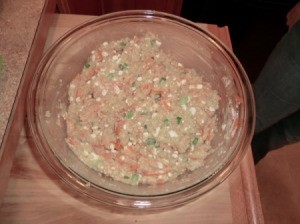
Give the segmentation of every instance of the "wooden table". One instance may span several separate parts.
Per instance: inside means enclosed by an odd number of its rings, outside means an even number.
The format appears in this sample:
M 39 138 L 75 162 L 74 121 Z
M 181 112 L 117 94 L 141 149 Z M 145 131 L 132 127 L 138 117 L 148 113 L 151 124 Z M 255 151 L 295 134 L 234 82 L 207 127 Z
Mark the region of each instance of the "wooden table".
M 84 223 L 160 223 L 164 224 L 171 223 L 204 223 L 208 224 L 213 223 L 243 223 L 264 223 L 263 219 L 253 162 L 250 146 L 246 155 L 240 165 L 229 178 L 217 187 L 203 196 L 192 202 L 184 206 L 174 209 L 162 212 L 158 212 L 147 214 L 137 211 L 124 211 L 97 203 L 79 194 L 63 184 L 59 179 L 48 167 L 35 148 L 31 136 L 26 134 L 26 125 L 22 132 L 10 177 L 8 187 L 0 209 L 0 223 L 20 223 L 24 224 L 31 223 L 73 223 L 71 224 Z M 65 32 L 76 25 L 93 18 L 90 16 L 56 15 L 47 38 L 46 48 Z M 214 25 L 198 24 L 213 33 L 223 41 L 229 47 L 231 47 L 228 29 L 225 27 L 220 28 Z

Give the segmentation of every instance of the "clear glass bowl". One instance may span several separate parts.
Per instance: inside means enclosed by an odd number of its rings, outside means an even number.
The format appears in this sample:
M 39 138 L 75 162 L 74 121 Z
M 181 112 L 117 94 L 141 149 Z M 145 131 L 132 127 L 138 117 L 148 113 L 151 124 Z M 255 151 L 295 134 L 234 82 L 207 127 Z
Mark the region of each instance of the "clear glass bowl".
M 141 11 L 125 11 L 105 15 L 76 27 L 61 38 L 49 49 L 42 59 L 34 75 L 28 94 L 27 102 L 28 122 L 37 148 L 48 163 L 64 182 L 78 191 L 98 201 L 113 205 L 130 208 L 157 209 L 181 205 L 207 192 L 225 180 L 239 164 L 253 135 L 254 119 L 254 100 L 250 83 L 244 70 L 236 57 L 212 34 L 189 21 L 173 15 L 152 11 Z M 106 177 L 102 176 L 82 163 L 69 148 L 65 142 L 66 134 L 66 124 L 63 118 L 63 112 L 68 104 L 67 92 L 70 81 L 82 70 L 83 66 L 91 51 L 99 46 L 102 42 L 115 40 L 136 35 L 142 35 L 149 31 L 157 35 L 163 44 L 162 49 L 187 67 L 195 69 L 205 75 L 204 80 L 211 83 L 213 89 L 217 90 L 221 98 L 218 113 L 218 130 L 212 144 L 216 151 L 206 159 L 206 165 L 191 172 L 184 174 L 175 180 L 161 185 L 153 186 L 140 185 L 133 186 L 118 182 Z

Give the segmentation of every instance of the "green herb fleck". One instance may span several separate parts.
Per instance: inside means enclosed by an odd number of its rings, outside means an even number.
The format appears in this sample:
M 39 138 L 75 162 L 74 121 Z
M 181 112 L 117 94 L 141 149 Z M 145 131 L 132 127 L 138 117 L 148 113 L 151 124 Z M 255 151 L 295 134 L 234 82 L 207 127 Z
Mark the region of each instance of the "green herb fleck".
M 81 122 L 79 121 L 81 120 L 76 120 L 76 126 L 79 128 L 83 127 L 82 126 Z
M 179 100 L 179 103 L 182 107 L 182 105 L 186 105 L 188 101 L 188 97 L 186 95 L 182 95 L 184 96 L 181 96 Z
M 134 183 L 138 183 L 140 179 L 141 176 L 139 175 L 141 174 L 135 173 L 131 176 L 131 181 Z
M 122 40 L 120 43 L 121 48 L 122 47 L 125 47 L 126 46 L 126 42 Z
M 94 168 L 98 168 L 101 164 L 101 161 L 98 159 L 97 159 L 93 161 L 92 165 Z
M 146 140 L 146 144 L 149 146 L 155 145 L 156 143 L 156 139 L 154 138 L 147 138 Z
M 182 117 L 176 117 L 177 124 L 181 124 L 182 120 Z
M 188 155 L 182 155 L 182 159 L 185 163 L 186 162 L 189 160 L 187 156 Z
M 197 144 L 199 139 L 197 138 L 199 137 L 195 137 L 192 142 L 193 145 L 196 145 Z
M 150 41 L 151 46 L 154 46 L 156 43 L 156 39 L 155 38 L 151 38 Z
M 147 115 L 147 112 L 144 111 L 139 114 L 143 115 Z
M 131 87 L 136 87 L 136 82 L 132 82 Z
M 145 123 L 144 128 L 145 129 L 149 128 L 148 127 Z
M 124 179 L 130 179 L 130 177 L 126 175 L 125 174 Z
M 115 74 L 113 73 L 108 73 L 108 75 L 107 75 L 109 79 L 113 79 Z
M 156 102 L 160 100 L 162 96 L 161 94 L 154 94 L 154 99 Z
M 169 118 L 168 120 L 167 118 L 163 120 L 164 125 L 169 126 L 170 124 Z
M 165 77 L 161 77 L 163 78 L 160 78 L 159 83 L 167 82 L 166 81 L 167 79 Z
M 119 64 L 118 66 L 120 70 L 123 70 L 127 68 L 128 66 L 128 64 L 126 63 L 121 63 L 123 64 Z
M 0 54 L 0 73 L 4 68 L 4 61 L 2 56 Z
M 84 65 L 85 68 L 89 68 L 90 66 L 90 65 L 87 61 Z
M 134 112 L 132 111 L 130 111 L 126 113 L 125 118 L 128 119 L 132 119 L 134 115 Z
M 155 148 L 160 149 L 160 144 L 157 142 L 156 141 Z

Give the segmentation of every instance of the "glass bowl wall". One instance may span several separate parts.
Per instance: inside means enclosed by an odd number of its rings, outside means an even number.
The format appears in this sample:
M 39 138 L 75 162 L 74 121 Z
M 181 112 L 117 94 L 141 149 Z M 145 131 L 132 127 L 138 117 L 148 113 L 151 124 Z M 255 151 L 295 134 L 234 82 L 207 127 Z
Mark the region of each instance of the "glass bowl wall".
M 60 178 L 70 186 L 96 200 L 113 205 L 132 208 L 160 208 L 180 205 L 210 190 L 225 180 L 241 161 L 252 136 L 254 123 L 253 118 L 255 114 L 252 91 L 246 73 L 236 57 L 213 35 L 191 22 L 176 16 L 164 13 L 151 11 L 125 11 L 105 15 L 76 27 L 61 38 L 48 50 L 42 59 L 34 75 L 28 94 L 27 108 L 29 125 L 33 135 L 36 146 L 44 158 Z M 214 152 L 206 160 L 206 165 L 194 171 L 181 176 L 175 181 L 155 186 L 140 185 L 136 186 L 126 185 L 99 174 L 82 163 L 69 148 L 65 142 L 66 134 L 66 124 L 63 118 L 68 104 L 68 87 L 70 82 L 82 69 L 91 51 L 99 47 L 102 42 L 117 40 L 122 38 L 142 35 L 147 32 L 151 32 L 157 35 L 163 44 L 161 48 L 175 60 L 190 68 L 194 68 L 216 90 L 221 98 L 218 113 L 218 129 L 213 140 Z

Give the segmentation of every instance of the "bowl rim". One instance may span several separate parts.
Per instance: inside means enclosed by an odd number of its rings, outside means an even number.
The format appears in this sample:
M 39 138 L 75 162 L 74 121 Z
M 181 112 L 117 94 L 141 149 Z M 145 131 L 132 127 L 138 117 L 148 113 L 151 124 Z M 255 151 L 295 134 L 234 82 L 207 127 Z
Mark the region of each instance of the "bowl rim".
M 184 204 L 213 189 L 224 181 L 237 167 L 246 153 L 247 146 L 249 145 L 254 133 L 254 123 L 255 111 L 254 96 L 249 79 L 244 69 L 238 59 L 229 48 L 212 33 L 200 27 L 195 23 L 181 17 L 174 15 L 168 13 L 150 10 L 126 10 L 102 15 L 87 21 L 71 29 L 51 45 L 42 58 L 33 76 L 28 92 L 27 99 L 27 111 L 29 127 L 33 137 L 35 146 L 41 153 L 43 158 L 57 175 L 69 186 L 91 198 L 105 203 L 111 205 L 115 205 L 126 208 L 134 208 L 155 209 L 160 208 L 173 207 Z M 241 143 L 241 150 L 236 151 L 226 163 L 216 171 L 217 175 L 212 175 L 204 180 L 186 188 L 174 192 L 148 196 L 142 195 L 130 195 L 117 192 L 102 188 L 101 197 L 95 196 L 95 192 L 98 192 L 99 188 L 93 185 L 87 186 L 85 181 L 73 172 L 64 166 L 59 166 L 60 161 L 56 160 L 52 164 L 48 161 L 50 154 L 42 148 L 47 147 L 40 136 L 38 125 L 36 121 L 37 117 L 34 106 L 36 101 L 35 95 L 36 95 L 38 84 L 43 77 L 39 76 L 42 72 L 50 56 L 55 52 L 56 48 L 74 34 L 83 28 L 101 22 L 111 22 L 125 17 L 134 18 L 138 17 L 144 19 L 163 18 L 195 30 L 202 33 L 225 55 L 232 61 L 235 68 L 241 76 L 238 76 L 241 87 L 245 89 L 241 92 L 246 93 L 244 97 L 245 102 L 249 102 L 245 106 L 245 113 L 251 116 L 245 116 L 245 120 L 248 119 L 251 121 L 244 121 L 251 125 L 246 125 Z M 185 196 L 175 199 L 170 204 L 170 198 L 180 194 Z M 63 172 L 69 173 L 69 175 L 63 175 L 61 169 L 63 167 Z

